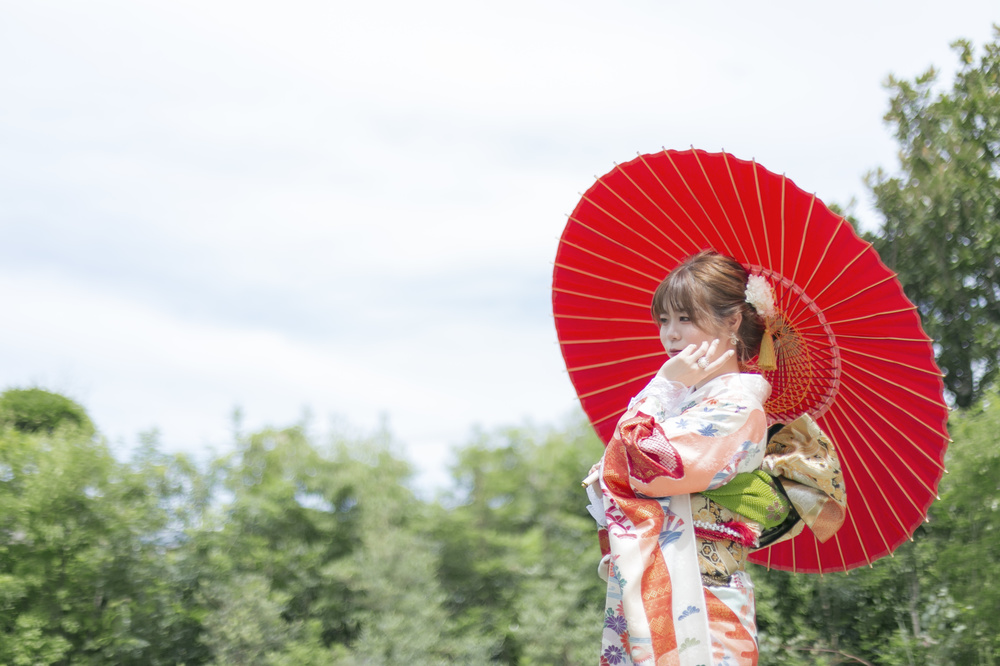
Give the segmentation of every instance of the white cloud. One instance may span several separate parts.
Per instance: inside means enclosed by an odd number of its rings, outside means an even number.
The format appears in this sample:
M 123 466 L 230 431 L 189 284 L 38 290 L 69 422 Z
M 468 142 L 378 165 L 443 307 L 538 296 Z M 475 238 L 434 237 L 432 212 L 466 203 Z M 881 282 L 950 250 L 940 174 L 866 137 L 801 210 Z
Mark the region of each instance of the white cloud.
M 385 412 L 427 474 L 475 422 L 490 425 L 562 416 L 573 403 L 548 312 L 548 275 L 565 216 L 595 177 L 642 151 L 691 145 L 753 158 L 829 201 L 844 203 L 857 196 L 863 220 L 876 224 L 860 176 L 874 166 L 894 167 L 894 143 L 880 120 L 888 101 L 881 83 L 890 71 L 909 78 L 931 65 L 953 66 L 947 42 L 965 35 L 980 43 L 989 38 L 994 3 L 963 0 L 941 14 L 935 3 L 851 3 L 828 6 L 670 3 L 650 0 L 621 4 L 517 0 L 499 5 L 437 0 L 428 3 L 372 2 L 98 1 L 41 0 L 5 5 L 0 23 L 0 84 L 7 100 L 0 112 L 0 293 L 5 294 L 6 326 L 0 330 L 0 361 L 8 384 L 50 381 L 82 397 L 102 429 L 124 439 L 155 424 L 172 447 L 226 444 L 231 406 L 242 404 L 249 424 L 294 422 L 306 404 L 320 415 L 335 411 L 364 426 Z

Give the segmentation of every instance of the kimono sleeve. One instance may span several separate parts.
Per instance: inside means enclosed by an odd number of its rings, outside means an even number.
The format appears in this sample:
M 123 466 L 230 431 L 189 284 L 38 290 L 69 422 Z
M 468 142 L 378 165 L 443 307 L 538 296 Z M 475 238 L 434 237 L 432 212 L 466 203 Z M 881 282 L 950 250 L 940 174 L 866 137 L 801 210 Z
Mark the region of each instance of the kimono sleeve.
M 759 465 L 766 428 L 766 418 L 758 398 L 749 391 L 743 390 L 739 382 L 722 383 L 710 391 L 702 391 L 691 395 L 654 381 L 634 399 L 630 408 L 619 424 L 616 436 L 620 441 L 627 461 L 629 482 L 634 492 L 651 497 L 661 497 L 698 492 L 724 485 L 743 467 Z

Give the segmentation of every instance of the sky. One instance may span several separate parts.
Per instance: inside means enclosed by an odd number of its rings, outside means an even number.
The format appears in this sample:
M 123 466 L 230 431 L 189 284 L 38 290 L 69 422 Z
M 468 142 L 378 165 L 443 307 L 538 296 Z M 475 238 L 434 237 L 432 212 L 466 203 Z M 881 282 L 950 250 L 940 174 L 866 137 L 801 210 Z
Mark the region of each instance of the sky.
M 551 311 L 551 266 L 566 217 L 595 178 L 640 153 L 691 146 L 753 159 L 827 202 L 848 206 L 868 229 L 880 222 L 863 179 L 873 169 L 896 170 L 896 143 L 882 119 L 888 107 L 887 75 L 910 79 L 935 65 L 946 84 L 957 60 L 948 43 L 964 37 L 978 46 L 992 39 L 1000 14 L 994 0 L 803 3 L 512 0 L 501 4 L 464 1 L 175 0 L 0 0 L 0 387 L 44 387 L 80 401 L 117 452 L 126 453 L 144 431 L 158 430 L 162 449 L 206 457 L 232 448 L 234 408 L 241 410 L 243 431 L 305 423 L 318 437 L 388 428 L 424 490 L 445 486 L 453 453 L 480 429 L 565 422 L 579 408 L 557 345 Z

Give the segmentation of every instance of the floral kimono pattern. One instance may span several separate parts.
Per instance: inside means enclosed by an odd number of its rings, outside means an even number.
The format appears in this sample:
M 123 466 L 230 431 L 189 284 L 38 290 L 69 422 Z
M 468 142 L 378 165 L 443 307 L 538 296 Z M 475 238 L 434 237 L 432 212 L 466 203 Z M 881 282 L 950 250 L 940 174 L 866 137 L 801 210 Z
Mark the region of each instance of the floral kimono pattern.
M 599 465 L 598 481 L 588 486 L 594 516 L 603 527 L 601 574 L 608 582 L 600 665 L 605 666 L 678 666 L 720 664 L 737 666 L 757 664 L 757 648 L 753 587 L 742 565 L 761 527 L 700 496 L 700 491 L 722 487 L 740 473 L 759 469 L 765 454 L 768 427 L 763 406 L 771 386 L 757 374 L 727 374 L 715 378 L 695 390 L 656 377 L 629 405 Z

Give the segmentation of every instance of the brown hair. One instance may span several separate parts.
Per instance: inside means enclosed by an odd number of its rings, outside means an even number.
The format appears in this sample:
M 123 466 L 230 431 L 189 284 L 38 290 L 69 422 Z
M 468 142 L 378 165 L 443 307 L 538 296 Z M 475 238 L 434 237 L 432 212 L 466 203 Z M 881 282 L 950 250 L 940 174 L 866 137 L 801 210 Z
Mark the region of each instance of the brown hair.
M 686 314 L 694 325 L 706 331 L 723 329 L 738 314 L 743 316 L 737 333 L 738 341 L 737 348 L 739 362 L 746 362 L 758 354 L 764 328 L 763 320 L 745 299 L 748 274 L 745 268 L 732 258 L 710 250 L 706 250 L 687 258 L 662 281 L 654 293 L 651 310 L 654 319 L 658 324 L 660 316 L 672 311 Z

